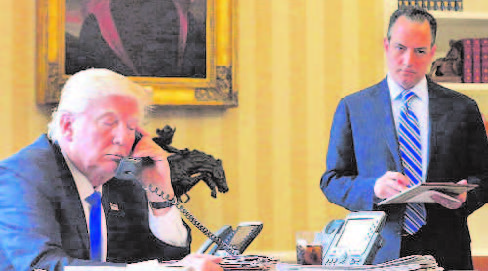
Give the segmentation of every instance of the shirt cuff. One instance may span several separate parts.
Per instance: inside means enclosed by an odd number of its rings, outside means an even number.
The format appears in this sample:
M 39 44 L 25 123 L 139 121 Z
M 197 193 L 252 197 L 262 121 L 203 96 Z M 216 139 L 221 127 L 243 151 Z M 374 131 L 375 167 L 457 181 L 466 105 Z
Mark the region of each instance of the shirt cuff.
M 170 210 L 166 214 L 159 216 L 155 216 L 152 209 L 148 205 L 149 211 L 149 225 L 152 232 L 157 238 L 166 243 L 175 246 L 181 247 L 185 247 L 187 242 L 187 230 L 183 224 L 180 213 L 175 206 L 170 207 Z

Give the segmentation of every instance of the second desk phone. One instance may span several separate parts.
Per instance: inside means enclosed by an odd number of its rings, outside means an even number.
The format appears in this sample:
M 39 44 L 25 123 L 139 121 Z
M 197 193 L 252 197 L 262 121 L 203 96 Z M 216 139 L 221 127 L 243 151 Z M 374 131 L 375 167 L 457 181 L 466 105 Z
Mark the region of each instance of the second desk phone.
M 322 265 L 330 266 L 331 265 L 364 265 L 372 263 L 378 249 L 382 247 L 383 239 L 380 234 L 385 223 L 386 217 L 385 212 L 379 211 L 362 211 L 360 212 L 352 212 L 347 216 L 345 220 L 333 220 L 325 227 L 319 238 L 322 245 Z

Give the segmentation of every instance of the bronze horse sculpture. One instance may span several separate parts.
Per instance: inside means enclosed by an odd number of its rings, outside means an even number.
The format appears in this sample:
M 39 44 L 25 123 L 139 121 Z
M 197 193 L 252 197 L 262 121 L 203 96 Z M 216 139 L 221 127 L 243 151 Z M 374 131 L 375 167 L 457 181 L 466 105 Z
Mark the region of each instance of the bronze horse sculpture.
M 229 190 L 226 179 L 221 160 L 197 150 L 190 150 L 186 148 L 181 150 L 171 146 L 174 133 L 176 129 L 171 128 L 168 124 L 162 129 L 156 129 L 157 137 L 153 137 L 153 141 L 163 149 L 172 154 L 167 158 L 170 166 L 172 185 L 176 196 L 179 202 L 187 203 L 190 198 L 187 193 L 192 188 L 200 181 L 204 181 L 211 191 L 211 197 L 216 198 L 217 192 L 225 193 Z M 186 196 L 186 200 L 182 201 L 182 195 Z

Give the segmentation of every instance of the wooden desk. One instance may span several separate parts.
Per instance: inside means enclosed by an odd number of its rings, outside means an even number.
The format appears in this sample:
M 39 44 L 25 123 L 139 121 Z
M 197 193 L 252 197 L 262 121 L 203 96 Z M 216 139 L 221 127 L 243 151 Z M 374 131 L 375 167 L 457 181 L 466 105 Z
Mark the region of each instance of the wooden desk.
M 473 256 L 473 266 L 475 270 L 481 270 L 479 271 L 488 270 L 488 256 Z

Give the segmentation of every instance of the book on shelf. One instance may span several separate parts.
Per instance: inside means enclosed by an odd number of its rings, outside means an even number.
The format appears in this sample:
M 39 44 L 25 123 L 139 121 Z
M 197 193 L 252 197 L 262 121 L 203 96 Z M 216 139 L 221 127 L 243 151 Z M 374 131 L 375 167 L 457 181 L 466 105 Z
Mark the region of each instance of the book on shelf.
M 484 83 L 488 83 L 488 38 L 482 38 L 481 41 L 481 82 Z
M 473 58 L 472 49 L 472 39 L 462 39 L 463 49 L 463 82 L 466 83 L 472 83 L 473 81 L 473 70 L 472 72 L 473 65 L 473 61 L 472 56 Z
M 440 9 L 441 11 L 445 11 L 448 10 L 449 6 L 447 2 L 448 1 L 442 0 L 438 1 L 440 2 Z
M 423 0 L 398 0 L 398 7 L 399 9 L 404 7 L 411 6 L 415 6 L 419 7 L 421 6 L 421 2 L 425 1 Z
M 448 9 L 449 11 L 453 11 L 457 10 L 455 8 L 455 0 L 449 0 L 448 3 Z
M 472 71 L 473 73 L 472 78 L 472 82 L 475 83 L 481 83 L 481 40 L 478 38 L 473 38 L 472 41 L 472 56 L 473 66 Z
M 456 9 L 454 10 L 459 11 L 463 11 L 463 0 L 455 0 L 455 5 Z
M 398 8 L 401 8 L 409 6 L 414 6 L 423 8 L 428 10 L 443 11 L 462 11 L 462 6 L 463 0 L 398 0 Z
M 428 0 L 422 0 L 421 5 L 422 8 L 427 9 L 428 9 Z
M 429 0 L 429 9 L 432 10 L 437 10 L 437 0 Z

